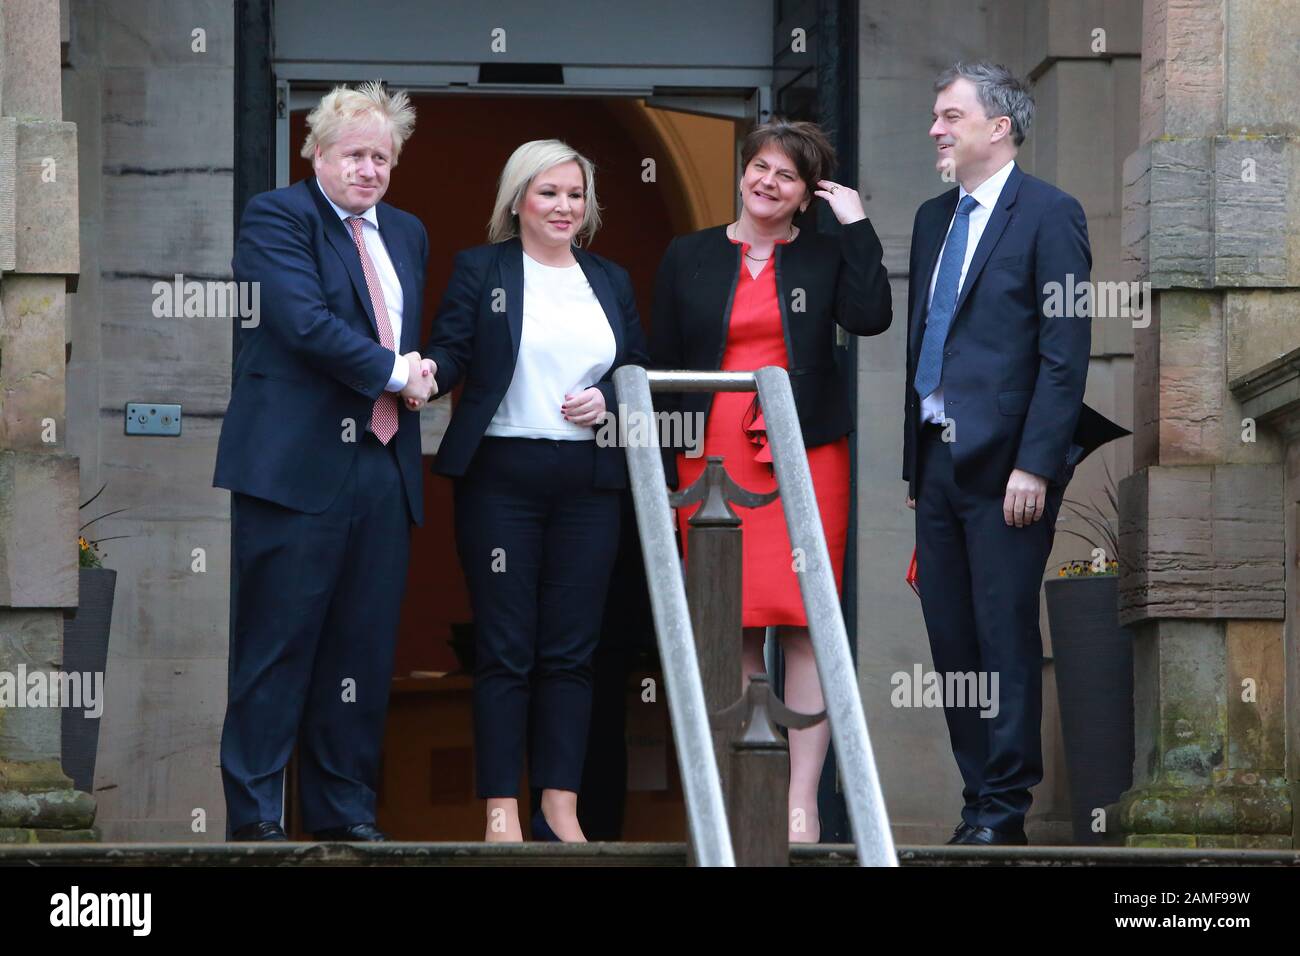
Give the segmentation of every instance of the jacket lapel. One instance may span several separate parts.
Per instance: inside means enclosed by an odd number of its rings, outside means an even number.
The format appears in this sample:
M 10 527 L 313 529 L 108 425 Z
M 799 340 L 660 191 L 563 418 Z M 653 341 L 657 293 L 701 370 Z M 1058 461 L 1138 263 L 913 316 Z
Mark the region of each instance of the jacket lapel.
M 521 241 L 516 237 L 501 243 L 498 253 L 499 288 L 504 289 L 505 297 L 506 315 L 512 344 L 512 368 L 517 359 L 520 347 L 522 331 L 523 281 L 523 251 Z
M 707 346 L 700 354 L 708 357 L 711 369 L 720 369 L 729 333 L 731 313 L 734 302 L 734 292 L 738 285 L 741 269 L 745 268 L 740 244 L 732 243 L 727 236 L 725 226 L 714 227 L 716 235 L 700 250 L 687 295 L 699 299 L 702 313 L 710 317 Z M 706 277 L 719 276 L 730 276 L 729 281 L 721 284 Z M 785 326 L 785 310 L 782 306 L 783 335 L 789 336 Z
M 346 226 L 324 196 L 314 176 L 303 181 L 320 211 L 326 237 L 340 257 L 366 313 L 370 320 L 371 330 L 379 342 L 378 330 L 358 252 L 355 243 Z
M 1012 217 L 1012 211 L 1023 176 L 1017 165 L 1013 165 L 1011 172 L 1001 192 L 984 230 L 962 285 L 953 313 L 953 323 L 959 318 L 963 306 L 981 271 Z
M 574 246 L 573 252 L 611 327 L 616 345 L 616 360 L 623 352 L 623 318 L 606 272 L 587 251 Z

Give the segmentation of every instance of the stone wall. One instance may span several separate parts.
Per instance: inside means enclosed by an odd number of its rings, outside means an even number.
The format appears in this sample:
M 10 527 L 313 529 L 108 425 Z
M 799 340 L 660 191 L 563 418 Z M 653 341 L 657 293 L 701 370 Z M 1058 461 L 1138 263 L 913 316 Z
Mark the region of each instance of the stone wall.
M 1125 163 L 1125 258 L 1153 290 L 1151 324 L 1137 332 L 1135 473 L 1121 485 L 1121 619 L 1135 630 L 1136 753 L 1133 788 L 1118 805 L 1130 846 L 1292 846 L 1294 766 L 1287 782 L 1286 670 L 1295 653 L 1294 625 L 1288 618 L 1287 548 L 1294 550 L 1294 476 L 1287 473 L 1285 436 L 1294 429 L 1296 403 L 1288 398 L 1289 364 L 1300 343 L 1296 314 L 1300 267 L 1297 124 L 1282 78 L 1294 76 L 1294 51 L 1300 39 L 1300 1 L 1261 4 L 1242 0 L 1146 0 L 1140 146 Z
M 129 509 L 97 526 L 103 534 L 130 536 L 105 545 L 106 565 L 119 571 L 95 787 L 106 840 L 222 840 L 225 822 L 217 755 L 225 702 L 229 585 L 229 495 L 210 486 L 217 438 L 228 398 L 231 363 L 230 319 L 155 317 L 153 284 L 182 273 L 187 280 L 228 280 L 233 239 L 233 6 L 219 0 L 70 0 L 70 46 L 62 80 L 67 111 L 82 131 L 80 156 L 83 280 L 68 313 L 73 346 L 69 373 L 70 446 L 81 457 L 83 497 L 107 485 L 96 510 Z M 177 437 L 133 437 L 124 435 L 124 405 L 150 401 L 182 404 L 182 434 Z
M 64 37 L 57 0 L 9 0 L 0 7 L 0 843 L 91 838 L 96 805 L 89 795 L 75 791 L 62 770 L 61 711 L 45 689 L 62 668 L 64 613 L 78 607 L 78 463 L 67 442 L 65 392 L 65 313 L 68 293 L 76 289 L 79 269 L 77 127 L 63 118 L 58 72 Z

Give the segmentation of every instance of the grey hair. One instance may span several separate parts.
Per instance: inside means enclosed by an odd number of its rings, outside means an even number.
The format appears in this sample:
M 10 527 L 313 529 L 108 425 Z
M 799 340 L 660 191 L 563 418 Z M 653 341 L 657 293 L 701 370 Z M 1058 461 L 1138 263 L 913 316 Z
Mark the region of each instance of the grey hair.
M 1034 101 L 1027 85 L 1004 66 L 985 61 L 971 63 L 957 62 L 939 74 L 934 83 L 934 92 L 938 94 L 963 77 L 975 86 L 978 99 L 988 119 L 1007 115 L 1010 121 L 1013 140 L 1017 148 L 1022 144 L 1033 121 Z

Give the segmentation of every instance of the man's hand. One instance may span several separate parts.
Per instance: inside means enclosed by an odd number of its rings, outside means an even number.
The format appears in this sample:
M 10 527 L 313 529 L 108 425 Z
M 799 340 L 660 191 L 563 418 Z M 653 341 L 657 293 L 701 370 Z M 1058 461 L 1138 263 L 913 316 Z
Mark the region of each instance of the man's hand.
M 428 401 L 436 388 L 433 376 L 436 371 L 436 366 L 430 359 L 422 359 L 418 352 L 413 351 L 403 356 L 408 363 L 408 380 L 400 394 L 409 409 L 417 410 Z
M 916 506 L 916 500 L 910 497 L 906 497 L 905 501 L 906 505 L 909 509 L 915 510 Z
M 1009 478 L 1006 489 L 1003 509 L 1005 522 L 1008 526 L 1023 527 L 1037 521 L 1044 515 L 1047 484 L 1046 478 L 1015 468 Z

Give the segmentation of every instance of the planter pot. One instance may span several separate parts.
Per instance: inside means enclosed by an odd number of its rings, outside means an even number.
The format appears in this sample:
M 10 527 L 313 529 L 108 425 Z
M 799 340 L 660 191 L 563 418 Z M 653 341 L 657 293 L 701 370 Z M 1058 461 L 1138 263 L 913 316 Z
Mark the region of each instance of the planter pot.
M 116 576 L 116 571 L 102 568 L 80 568 L 79 573 L 79 608 L 64 619 L 63 673 L 78 673 L 86 675 L 105 674 Z M 72 779 L 76 790 L 92 794 L 100 724 L 99 717 L 85 717 L 85 708 L 64 706 L 62 710 L 62 765 L 64 773 Z
M 1071 803 L 1071 814 L 1076 845 L 1101 845 L 1107 834 L 1093 831 L 1094 810 L 1115 803 L 1131 785 L 1134 754 L 1133 679 L 1132 635 L 1117 623 L 1118 575 L 1051 579 L 1045 585 Z M 1109 830 L 1119 821 L 1105 821 Z

